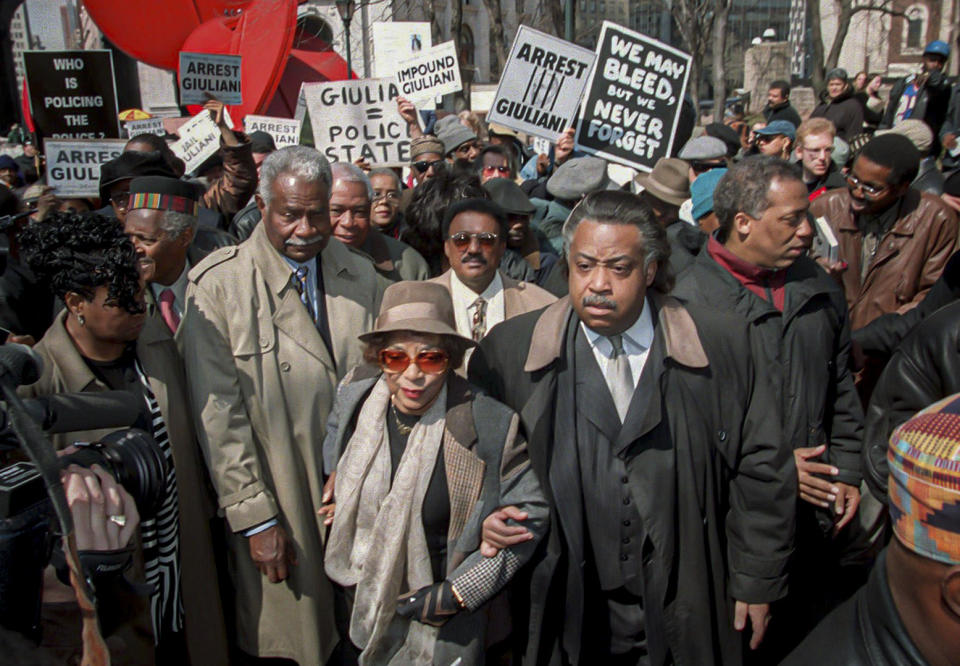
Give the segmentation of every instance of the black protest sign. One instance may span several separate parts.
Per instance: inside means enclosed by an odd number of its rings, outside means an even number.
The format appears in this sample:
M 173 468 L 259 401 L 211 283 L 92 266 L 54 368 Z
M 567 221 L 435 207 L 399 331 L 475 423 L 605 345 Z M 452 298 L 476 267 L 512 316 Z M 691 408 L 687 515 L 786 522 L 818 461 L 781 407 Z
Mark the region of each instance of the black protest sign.
M 180 52 L 179 67 L 180 102 L 185 105 L 190 104 L 203 105 L 208 99 L 208 95 L 228 105 L 242 105 L 241 76 L 241 56 L 215 54 Z
M 24 51 L 23 58 L 27 80 L 32 117 L 40 135 L 47 138 L 86 139 L 120 138 L 112 55 L 109 50 L 91 51 Z
M 589 85 L 576 135 L 576 147 L 584 152 L 645 171 L 651 171 L 657 160 L 670 154 L 689 73 L 690 56 L 668 45 L 605 20 L 598 42 L 597 61 Z

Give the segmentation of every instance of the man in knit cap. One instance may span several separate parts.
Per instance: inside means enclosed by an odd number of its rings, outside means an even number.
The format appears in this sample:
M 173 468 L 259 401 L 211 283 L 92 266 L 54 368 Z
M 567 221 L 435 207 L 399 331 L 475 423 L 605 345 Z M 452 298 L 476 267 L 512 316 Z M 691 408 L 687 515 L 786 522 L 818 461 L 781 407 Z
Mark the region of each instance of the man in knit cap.
M 865 587 L 826 618 L 783 664 L 956 664 L 960 649 L 960 395 L 955 394 L 928 407 L 898 428 L 890 439 L 887 455 L 890 470 L 888 500 L 894 537 L 878 559 Z
M 443 168 L 444 154 L 444 144 L 434 135 L 423 135 L 412 140 L 410 146 L 410 154 L 411 168 L 415 184 L 419 185 L 435 175 L 438 169 Z

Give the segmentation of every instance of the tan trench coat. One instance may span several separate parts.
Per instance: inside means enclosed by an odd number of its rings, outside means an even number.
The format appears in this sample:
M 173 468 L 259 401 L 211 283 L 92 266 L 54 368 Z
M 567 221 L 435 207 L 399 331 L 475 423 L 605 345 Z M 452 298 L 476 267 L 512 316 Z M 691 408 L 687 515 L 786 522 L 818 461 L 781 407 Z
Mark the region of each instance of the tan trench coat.
M 337 642 L 331 586 L 322 569 L 323 527 L 317 515 L 322 491 L 321 443 L 339 379 L 362 360 L 358 334 L 372 328 L 381 293 L 373 265 L 332 238 L 320 257 L 333 350 L 332 358 L 290 281 L 291 268 L 267 240 L 263 225 L 259 225 L 244 244 L 216 251 L 191 270 L 186 313 L 176 336 L 184 356 L 201 442 L 222 509 L 233 533 L 228 538 L 237 605 L 239 647 L 253 655 L 294 659 L 302 666 L 324 663 Z M 243 531 L 276 517 L 293 541 L 298 562 L 285 582 L 273 584 L 255 568 Z
M 177 476 L 180 514 L 181 583 L 183 596 L 187 645 L 192 664 L 210 666 L 228 663 L 226 634 L 218 587 L 216 566 L 212 547 L 210 522 L 214 517 L 214 508 L 190 413 L 182 364 L 176 346 L 160 317 L 147 317 L 137 344 L 137 355 L 148 377 L 168 430 Z M 57 316 L 45 335 L 34 348 L 44 359 L 43 373 L 39 381 L 22 389 L 24 396 L 32 397 L 64 392 L 81 392 L 103 391 L 108 389 L 90 370 L 66 331 L 64 323 L 67 313 L 65 309 Z M 74 441 L 95 441 L 114 428 L 51 437 L 58 449 Z

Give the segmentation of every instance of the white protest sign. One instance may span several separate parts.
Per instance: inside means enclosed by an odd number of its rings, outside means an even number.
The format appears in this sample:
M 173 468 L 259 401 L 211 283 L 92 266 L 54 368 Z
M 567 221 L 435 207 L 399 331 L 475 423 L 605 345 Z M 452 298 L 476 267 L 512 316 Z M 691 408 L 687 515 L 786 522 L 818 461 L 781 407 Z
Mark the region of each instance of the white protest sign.
M 549 155 L 550 151 L 551 143 L 549 140 L 539 137 L 533 137 L 532 146 L 535 154 L 539 155 L 541 154 L 545 154 Z
M 47 184 L 55 188 L 54 192 L 59 198 L 72 197 L 99 197 L 100 168 L 102 164 L 116 158 L 122 153 L 126 141 L 117 139 L 109 140 L 73 140 L 47 139 L 43 142 L 47 166 L 46 175 Z
M 250 114 L 244 118 L 244 130 L 248 135 L 255 131 L 264 131 L 272 137 L 277 148 L 299 144 L 301 120 L 255 115 Z
M 205 161 L 219 150 L 221 133 L 208 111 L 203 111 L 179 128 L 178 133 L 181 139 L 171 145 L 171 150 L 186 163 L 186 173 L 191 173 Z
M 164 128 L 163 118 L 152 118 L 148 119 L 128 121 L 123 125 L 129 138 L 142 134 L 154 134 L 160 136 L 165 136 L 166 132 Z
M 180 90 L 180 101 L 181 105 L 194 104 L 203 104 L 208 100 L 206 92 L 225 104 L 234 105 L 242 105 L 241 80 L 241 56 L 200 53 L 180 52 L 179 70 Z
M 556 141 L 568 127 L 573 126 L 579 107 L 579 102 L 596 58 L 596 53 L 521 24 L 498 86 L 496 96 L 486 117 L 487 122 L 499 123 L 518 131 Z
M 454 42 L 448 41 L 421 53 L 421 55 L 401 62 L 396 71 L 396 79 L 401 95 L 418 105 L 432 101 L 435 97 L 460 91 L 462 87 L 459 65 Z
M 409 163 L 410 138 L 406 121 L 399 115 L 395 99 L 399 93 L 397 85 L 391 78 L 302 83 L 297 112 L 300 120 L 304 111 L 309 113 L 315 147 L 331 161 L 353 162 L 359 157 L 378 165 L 399 166 Z
M 422 51 L 430 49 L 432 45 L 431 28 L 429 22 L 378 22 L 371 25 L 373 36 L 372 42 L 375 46 L 373 73 L 375 78 L 384 78 L 393 76 L 397 68 L 397 63 L 419 55 Z

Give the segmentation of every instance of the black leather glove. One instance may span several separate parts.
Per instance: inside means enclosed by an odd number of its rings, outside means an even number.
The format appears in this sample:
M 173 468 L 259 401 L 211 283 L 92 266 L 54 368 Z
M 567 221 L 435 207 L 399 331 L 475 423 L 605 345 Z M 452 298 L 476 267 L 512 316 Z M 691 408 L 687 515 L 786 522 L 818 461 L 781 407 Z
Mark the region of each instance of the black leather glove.
M 398 599 L 397 614 L 403 617 L 414 619 L 422 623 L 437 627 L 441 626 L 463 608 L 454 594 L 452 585 L 448 580 L 403 594 Z

